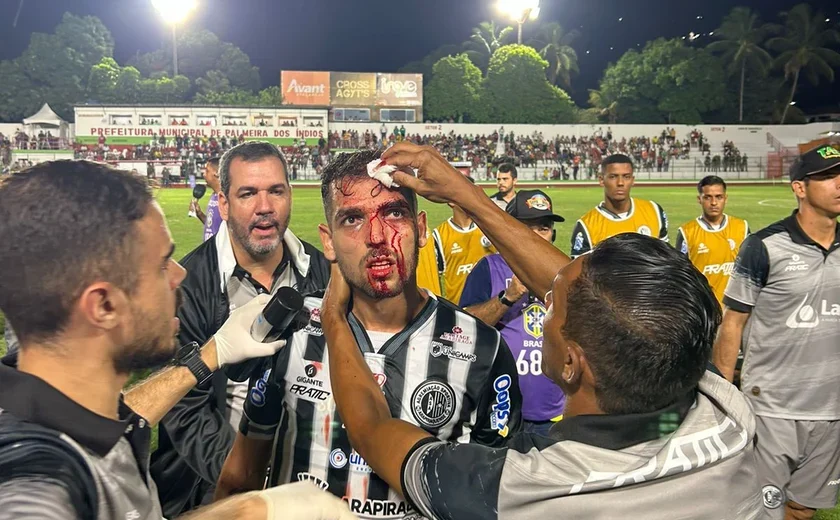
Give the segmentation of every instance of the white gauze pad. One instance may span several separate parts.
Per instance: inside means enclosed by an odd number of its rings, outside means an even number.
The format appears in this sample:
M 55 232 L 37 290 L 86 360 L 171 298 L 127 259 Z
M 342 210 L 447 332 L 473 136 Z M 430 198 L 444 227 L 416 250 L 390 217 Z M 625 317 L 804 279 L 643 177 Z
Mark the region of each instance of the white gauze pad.
M 400 186 L 394 182 L 391 176 L 392 173 L 397 170 L 397 167 L 392 165 L 383 165 L 381 159 L 376 159 L 367 164 L 367 171 L 369 176 L 377 180 L 387 188 L 397 188 Z

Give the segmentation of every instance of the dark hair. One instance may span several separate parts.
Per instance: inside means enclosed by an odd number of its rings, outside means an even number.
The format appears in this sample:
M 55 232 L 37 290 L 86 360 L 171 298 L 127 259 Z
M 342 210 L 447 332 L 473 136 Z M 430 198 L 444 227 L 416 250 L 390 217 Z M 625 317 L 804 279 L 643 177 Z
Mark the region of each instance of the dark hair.
M 646 413 L 660 409 L 686 395 L 696 387 L 709 362 L 716 331 L 721 321 L 720 307 L 706 279 L 685 256 L 660 239 L 626 232 L 599 243 L 584 260 L 580 277 L 569 288 L 564 335 L 581 346 L 596 380 L 596 396 L 602 411 L 612 414 Z
M 211 166 L 217 169 L 219 168 L 220 162 L 220 158 L 219 156 L 215 156 L 208 159 L 207 158 L 206 164 L 207 166 Z
M 609 156 L 601 162 L 601 173 L 605 172 L 608 166 L 614 164 L 629 164 L 634 170 L 634 166 L 631 158 L 627 155 L 618 153 Z
M 270 157 L 274 157 L 280 160 L 283 166 L 284 176 L 288 185 L 288 164 L 286 159 L 282 153 L 276 146 L 264 141 L 246 141 L 230 149 L 224 153 L 220 160 L 219 167 L 220 185 L 225 196 L 229 196 L 229 192 L 231 183 L 230 174 L 230 166 L 234 160 L 238 158 L 246 162 L 256 162 Z
M 727 188 L 725 181 L 721 178 L 713 175 L 709 175 L 704 177 L 698 184 L 698 193 L 702 194 L 703 188 L 707 186 L 713 186 L 718 185 L 722 186 L 725 192 Z
M 500 173 L 510 173 L 511 177 L 515 179 L 519 176 L 516 168 L 513 164 L 509 163 L 504 163 L 499 166 L 498 171 Z
M 340 190 L 345 189 L 341 185 L 345 179 L 362 178 L 368 178 L 367 164 L 381 156 L 381 152 L 372 150 L 360 150 L 352 153 L 342 153 L 331 160 L 321 173 L 321 193 L 325 214 L 328 224 L 330 224 L 333 209 L 332 204 L 333 187 Z M 406 199 L 412 214 L 417 215 L 417 198 L 415 192 L 407 188 L 402 187 L 397 189 Z M 371 195 L 375 196 L 384 186 L 380 184 Z
M 135 252 L 137 237 L 135 224 L 146 215 L 153 198 L 145 179 L 104 165 L 86 161 L 63 160 L 42 163 L 8 177 L 0 185 L 0 305 L 22 342 L 50 338 L 66 326 L 72 307 L 85 287 L 97 281 L 108 281 L 131 295 L 136 285 L 138 274 Z

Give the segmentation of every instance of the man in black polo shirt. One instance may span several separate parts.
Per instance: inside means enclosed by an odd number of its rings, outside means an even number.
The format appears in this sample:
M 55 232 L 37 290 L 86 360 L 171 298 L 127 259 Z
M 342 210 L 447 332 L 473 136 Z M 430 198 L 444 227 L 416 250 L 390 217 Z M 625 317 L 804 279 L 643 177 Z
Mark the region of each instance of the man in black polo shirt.
M 756 519 L 762 512 L 753 448 L 755 421 L 745 397 L 723 378 L 706 369 L 721 312 L 709 285 L 686 257 L 658 239 L 627 233 L 603 241 L 590 252 L 569 263 L 568 257 L 496 206 L 455 171 L 433 148 L 400 143 L 383 154 L 385 164 L 418 169 L 417 177 L 399 171 L 392 180 L 433 200 L 456 203 L 470 213 L 529 291 L 544 295 L 548 308 L 544 325 L 543 372 L 562 388 L 567 397 L 564 419 L 552 428 L 548 437 L 524 433 L 512 438 L 505 449 L 442 442 L 411 425 L 395 419 L 356 346 L 345 316 L 350 291 L 335 268 L 320 315 L 329 350 L 333 396 L 353 446 L 375 471 L 429 519 L 543 519 L 562 515 L 569 518 L 673 518 Z
M 220 186 L 219 209 L 224 222 L 217 233 L 183 258 L 182 262 L 188 273 L 181 286 L 185 297 L 178 314 L 181 324 L 178 339 L 183 345 L 193 341 L 203 344 L 213 336 L 231 311 L 244 305 L 260 294 L 273 294 L 281 287 L 293 287 L 303 294 L 324 289 L 330 271 L 321 251 L 297 238 L 288 227 L 291 216 L 292 194 L 287 175 L 288 169 L 285 158 L 275 145 L 265 142 L 247 141 L 229 150 L 222 157 L 219 167 Z M 224 462 L 233 445 L 248 387 L 248 374 L 238 378 L 244 382 L 231 381 L 220 371 L 210 384 L 194 388 L 166 414 L 161 423 L 159 449 L 153 454 L 151 473 L 158 484 L 165 515 L 172 517 L 210 501 Z
M 122 397 L 121 392 L 131 373 L 166 363 L 176 354 L 178 288 L 186 272 L 173 258 L 174 245 L 163 215 L 144 182 L 128 173 L 85 161 L 56 161 L 42 164 L 4 180 L 0 187 L 0 243 L 15 245 L 0 249 L 0 306 L 20 339 L 20 351 L 0 366 L 0 507 L 0 519 L 161 519 L 162 514 L 155 484 L 149 473 L 150 428 L 196 383 L 205 383 L 219 367 L 256 357 L 273 355 L 285 342 L 260 343 L 251 339 L 248 328 L 268 300 L 267 294 L 238 309 L 202 347 L 192 342 L 177 350 L 175 366 L 160 372 Z M 349 511 L 336 499 L 313 488 L 279 488 L 230 500 L 196 513 L 195 518 L 286 518 L 290 515 L 320 520 L 349 517 Z M 42 211 L 44 199 L 50 201 L 50 211 Z

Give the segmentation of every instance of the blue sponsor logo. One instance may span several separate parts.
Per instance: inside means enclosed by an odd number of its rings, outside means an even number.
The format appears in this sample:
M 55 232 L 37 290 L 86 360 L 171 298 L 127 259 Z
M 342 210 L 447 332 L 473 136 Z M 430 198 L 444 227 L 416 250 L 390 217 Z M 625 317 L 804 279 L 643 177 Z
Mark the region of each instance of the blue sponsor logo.
M 491 428 L 498 431 L 500 436 L 506 437 L 509 433 L 508 421 L 511 413 L 510 409 L 511 407 L 509 390 L 513 382 L 508 374 L 503 374 L 495 379 L 493 383 L 493 388 L 496 394 L 496 403 L 493 405 L 491 419 Z
M 265 395 L 268 379 L 272 370 L 269 367 L 264 373 L 251 390 L 249 394 L 249 401 L 255 406 L 260 407 L 264 406 L 266 400 Z

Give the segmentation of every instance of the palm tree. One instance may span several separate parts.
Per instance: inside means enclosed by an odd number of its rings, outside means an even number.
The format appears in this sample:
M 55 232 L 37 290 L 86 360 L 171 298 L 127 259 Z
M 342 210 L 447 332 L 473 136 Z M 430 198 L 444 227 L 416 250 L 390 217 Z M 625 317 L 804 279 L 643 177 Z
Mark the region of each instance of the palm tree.
M 514 29 L 509 26 L 501 27 L 496 25 L 495 21 L 480 23 L 478 27 L 473 28 L 469 41 L 464 43 L 464 50 L 476 66 L 483 70 L 486 74 L 490 59 L 494 52 L 500 47 L 507 44 L 513 34 Z
M 767 24 L 762 26 L 758 15 L 746 7 L 735 7 L 724 19 L 721 27 L 714 31 L 715 36 L 721 40 L 711 43 L 708 47 L 709 51 L 721 54 L 724 61 L 729 63 L 729 73 L 740 73 L 739 123 L 743 120 L 745 77 L 748 68 L 760 74 L 764 74 L 771 65 L 773 60 L 769 53 L 760 46 L 771 33 L 778 30 L 778 26 Z
M 609 94 L 608 93 L 604 93 L 600 90 L 589 90 L 589 104 L 599 111 L 599 115 L 603 117 L 607 117 L 610 124 L 616 124 L 618 113 L 618 101 Z
M 571 75 L 579 73 L 578 60 L 576 52 L 570 45 L 580 34 L 577 30 L 565 33 L 561 25 L 553 22 L 540 27 L 539 37 L 530 43 L 534 48 L 538 49 L 541 56 L 549 62 L 547 73 L 548 80 L 553 85 L 558 84 L 567 89 L 571 89 Z
M 784 123 L 799 83 L 800 74 L 804 73 L 811 84 L 817 85 L 822 75 L 832 84 L 834 80 L 833 67 L 840 67 L 840 54 L 827 46 L 831 44 L 840 43 L 840 32 L 828 24 L 822 12 L 814 14 L 808 4 L 798 4 L 783 15 L 785 19 L 785 30 L 783 35 L 770 39 L 767 43 L 768 47 L 781 53 L 776 60 L 776 65 L 783 68 L 786 79 L 792 79 L 793 83 L 788 101 L 782 114 L 781 125 Z

